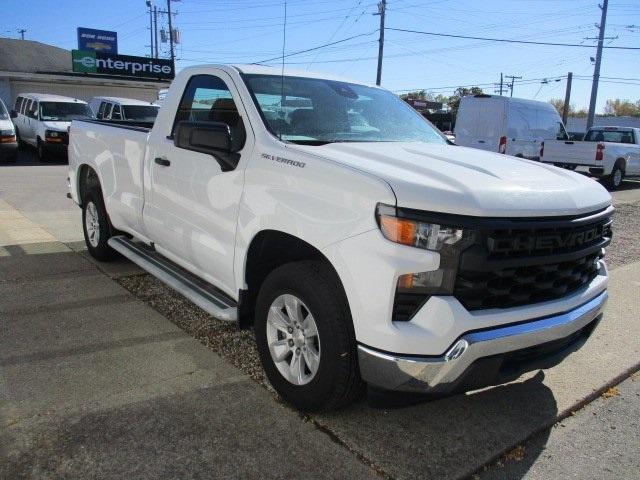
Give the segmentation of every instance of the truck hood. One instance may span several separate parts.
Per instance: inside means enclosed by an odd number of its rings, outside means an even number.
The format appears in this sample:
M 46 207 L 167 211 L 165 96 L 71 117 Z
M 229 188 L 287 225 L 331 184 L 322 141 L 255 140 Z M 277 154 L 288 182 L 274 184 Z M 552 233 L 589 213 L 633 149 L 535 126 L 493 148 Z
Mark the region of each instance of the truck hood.
M 297 145 L 292 148 L 358 169 L 381 178 L 391 186 L 396 196 L 398 206 L 423 210 L 475 216 L 554 216 L 583 214 L 606 207 L 611 203 L 611 196 L 599 183 L 581 174 L 541 163 L 485 151 L 457 146 L 429 144 L 418 142 L 373 143 L 337 143 L 320 146 L 309 146 Z
M 71 122 L 69 121 L 43 121 L 42 124 L 45 129 L 51 130 L 55 131 L 66 132 L 71 124 Z

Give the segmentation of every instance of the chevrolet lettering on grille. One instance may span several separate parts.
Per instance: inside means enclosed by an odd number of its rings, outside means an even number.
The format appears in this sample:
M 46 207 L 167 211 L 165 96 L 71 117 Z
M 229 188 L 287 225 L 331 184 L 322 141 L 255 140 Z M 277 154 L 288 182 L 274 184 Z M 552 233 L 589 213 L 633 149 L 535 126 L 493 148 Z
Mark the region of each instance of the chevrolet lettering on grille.
M 515 252 L 558 249 L 567 249 L 578 248 L 584 245 L 588 245 L 601 238 L 607 235 L 610 229 L 610 223 L 604 223 L 581 231 L 554 233 L 546 235 L 519 235 L 509 238 L 497 238 L 489 237 L 486 242 L 490 252 L 494 253 L 505 252 Z

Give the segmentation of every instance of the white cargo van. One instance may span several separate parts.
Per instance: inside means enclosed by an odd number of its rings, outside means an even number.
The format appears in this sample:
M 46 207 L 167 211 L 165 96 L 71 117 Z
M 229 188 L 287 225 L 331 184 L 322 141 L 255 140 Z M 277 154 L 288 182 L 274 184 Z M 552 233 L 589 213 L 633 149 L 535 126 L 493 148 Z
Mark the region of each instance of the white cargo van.
M 159 106 L 151 102 L 143 101 L 135 99 L 114 97 L 93 97 L 89 102 L 90 107 L 97 119 L 108 120 L 116 120 L 139 122 L 153 122 L 159 110 Z
M 482 94 L 462 97 L 457 115 L 455 129 L 456 144 L 539 161 L 542 142 L 546 140 L 567 140 L 568 136 L 559 114 L 553 105 L 545 102 L 499 96 Z
M 38 158 L 42 161 L 48 158 L 50 154 L 67 155 L 68 131 L 72 120 L 93 118 L 92 113 L 86 102 L 78 99 L 56 95 L 33 93 L 20 93 L 17 98 L 13 109 L 11 113 L 18 141 L 22 146 L 29 145 L 37 149 Z

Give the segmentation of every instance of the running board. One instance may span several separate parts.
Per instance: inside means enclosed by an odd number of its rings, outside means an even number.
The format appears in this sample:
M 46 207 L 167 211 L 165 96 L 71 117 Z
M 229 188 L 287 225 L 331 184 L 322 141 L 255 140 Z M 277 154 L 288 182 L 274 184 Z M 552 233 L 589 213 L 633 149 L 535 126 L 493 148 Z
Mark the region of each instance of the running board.
M 108 241 L 109 246 L 170 287 L 177 291 L 217 319 L 233 322 L 237 320 L 237 303 L 225 294 L 203 280 L 187 271 L 161 255 L 145 244 L 134 242 L 125 236 L 121 235 L 112 237 Z

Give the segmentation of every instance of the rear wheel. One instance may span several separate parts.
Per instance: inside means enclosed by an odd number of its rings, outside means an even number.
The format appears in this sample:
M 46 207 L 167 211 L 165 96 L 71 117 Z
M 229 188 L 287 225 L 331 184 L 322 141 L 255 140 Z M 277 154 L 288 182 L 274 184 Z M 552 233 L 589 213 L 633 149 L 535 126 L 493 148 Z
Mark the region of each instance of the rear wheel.
M 624 178 L 624 171 L 621 166 L 620 163 L 616 163 L 613 168 L 611 174 L 606 177 L 604 181 L 605 184 L 608 189 L 613 191 L 619 188 Z
M 113 234 L 113 228 L 109 220 L 100 191 L 96 189 L 91 189 L 83 200 L 83 208 L 82 212 L 83 230 L 86 245 L 89 252 L 96 259 L 102 261 L 109 261 L 116 257 L 116 253 L 107 243 Z
M 364 385 L 359 374 L 356 345 L 352 322 L 345 296 L 335 275 L 327 265 L 318 261 L 302 261 L 284 265 L 271 272 L 262 284 L 256 304 L 255 331 L 257 346 L 261 361 L 269 381 L 282 398 L 304 412 L 334 409 L 352 402 L 363 390 Z

